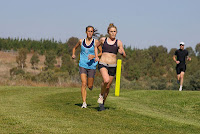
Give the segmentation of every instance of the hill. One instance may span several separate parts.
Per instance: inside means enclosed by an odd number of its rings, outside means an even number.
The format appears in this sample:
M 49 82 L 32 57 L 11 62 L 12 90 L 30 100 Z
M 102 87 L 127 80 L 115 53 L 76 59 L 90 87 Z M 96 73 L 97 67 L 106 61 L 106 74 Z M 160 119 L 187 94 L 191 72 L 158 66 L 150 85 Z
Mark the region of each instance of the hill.
M 48 84 L 42 83 L 37 83 L 37 84 L 33 82 L 25 80 L 10 80 L 10 69 L 14 68 L 12 67 L 17 67 L 16 58 L 16 57 L 18 54 L 17 52 L 13 51 L 14 52 L 9 51 L 9 52 L 4 51 L 0 51 L 0 85 L 17 85 L 38 86 L 42 86 L 42 85 L 46 86 Z M 39 55 L 39 61 L 40 59 L 38 66 L 38 70 L 36 70 L 32 69 L 32 64 L 31 66 L 30 60 L 33 54 L 28 52 L 26 62 L 27 67 L 24 70 L 31 73 L 36 74 L 40 73 L 42 69 L 45 65 L 44 66 L 45 56 L 43 55 Z M 61 60 L 60 58 L 57 58 L 57 64 L 54 66 L 58 66 L 60 64 Z

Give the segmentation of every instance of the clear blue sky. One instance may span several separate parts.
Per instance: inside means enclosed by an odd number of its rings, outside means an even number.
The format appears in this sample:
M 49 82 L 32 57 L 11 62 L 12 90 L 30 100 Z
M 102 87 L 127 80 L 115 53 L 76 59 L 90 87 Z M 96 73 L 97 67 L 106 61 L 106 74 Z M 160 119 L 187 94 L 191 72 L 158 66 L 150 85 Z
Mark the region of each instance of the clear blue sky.
M 64 42 L 71 37 L 86 38 L 85 30 L 85 26 L 92 25 L 98 29 L 101 34 L 106 34 L 109 23 L 114 23 L 118 28 L 117 38 L 121 40 L 124 45 L 143 49 L 153 45 L 162 45 L 168 48 L 169 51 L 172 48 L 178 48 L 181 41 L 185 42 L 186 47 L 190 46 L 195 49 L 196 44 L 200 42 L 200 0 L 103 0 L 99 1 L 91 0 L 19 0 L 0 0 L 0 37 L 5 38 L 9 37 L 13 38 L 17 37 L 22 38 L 29 38 L 38 40 L 42 38 L 49 39 L 53 38 L 56 40 Z

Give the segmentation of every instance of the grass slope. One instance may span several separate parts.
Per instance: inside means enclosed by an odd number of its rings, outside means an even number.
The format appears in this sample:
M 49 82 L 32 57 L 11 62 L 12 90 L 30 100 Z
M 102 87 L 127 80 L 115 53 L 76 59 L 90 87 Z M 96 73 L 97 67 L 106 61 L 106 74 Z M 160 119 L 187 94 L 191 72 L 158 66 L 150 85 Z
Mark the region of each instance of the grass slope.
M 91 92 L 88 89 L 87 102 L 89 106 L 87 109 L 81 109 L 81 96 L 79 88 L 65 88 L 31 87 L 0 87 L 0 133 L 59 133 L 57 134 L 66 133 L 120 133 L 124 134 L 131 133 L 146 133 L 150 134 L 161 133 L 169 134 L 174 133 L 178 134 L 189 133 L 194 133 L 198 134 L 200 131 L 200 92 L 190 91 L 185 91 L 181 92 L 175 91 L 159 91 L 137 90 L 121 90 L 120 97 L 116 97 L 115 98 L 113 88 L 107 100 L 106 106 L 107 110 L 98 113 L 98 104 L 96 103 L 99 92 L 99 88 Z

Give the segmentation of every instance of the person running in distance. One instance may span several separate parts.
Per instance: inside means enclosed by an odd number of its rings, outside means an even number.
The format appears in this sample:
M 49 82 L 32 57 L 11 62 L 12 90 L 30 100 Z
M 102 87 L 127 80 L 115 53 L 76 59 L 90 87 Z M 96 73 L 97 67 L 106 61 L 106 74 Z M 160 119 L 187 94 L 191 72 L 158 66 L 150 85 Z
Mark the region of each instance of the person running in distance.
M 79 64 L 79 71 L 82 83 L 81 90 L 81 92 L 83 103 L 81 108 L 87 108 L 86 97 L 87 93 L 86 91 L 87 85 L 90 90 L 94 89 L 93 88 L 93 84 L 96 71 L 96 65 L 99 63 L 95 61 L 95 47 L 98 43 L 99 45 L 99 41 L 94 39 L 93 36 L 95 31 L 96 31 L 93 26 L 87 26 L 86 28 L 86 32 L 87 36 L 86 39 L 80 39 L 78 43 L 75 46 L 72 51 L 72 57 L 73 59 L 76 57 L 75 54 L 76 49 L 80 46 L 81 48 Z M 101 51 L 99 52 L 98 56 L 101 56 L 102 52 L 102 50 L 101 46 L 97 48 Z
M 107 32 L 109 35 L 109 37 L 108 38 L 104 37 L 101 38 L 98 45 L 95 46 L 95 60 L 98 61 L 99 61 L 98 67 L 103 79 L 103 81 L 101 85 L 101 92 L 99 95 L 98 101 L 100 109 L 98 110 L 100 111 L 105 110 L 104 104 L 109 93 L 109 90 L 113 80 L 116 73 L 117 59 L 117 55 L 118 51 L 125 59 L 126 55 L 126 54 L 124 50 L 122 42 L 120 40 L 116 39 L 117 29 L 117 27 L 112 23 L 108 25 Z M 98 51 L 97 47 L 101 45 L 102 47 L 102 55 L 100 60 L 99 60 L 98 55 Z
M 186 60 L 191 61 L 191 59 L 188 55 L 188 51 L 184 49 L 184 42 L 180 42 L 180 49 L 176 50 L 174 55 L 173 58 L 173 59 L 176 63 L 177 80 L 177 83 L 181 85 L 180 86 L 179 91 L 182 91 L 183 82 L 184 76 L 186 69 L 186 64 L 185 59 L 188 59 Z

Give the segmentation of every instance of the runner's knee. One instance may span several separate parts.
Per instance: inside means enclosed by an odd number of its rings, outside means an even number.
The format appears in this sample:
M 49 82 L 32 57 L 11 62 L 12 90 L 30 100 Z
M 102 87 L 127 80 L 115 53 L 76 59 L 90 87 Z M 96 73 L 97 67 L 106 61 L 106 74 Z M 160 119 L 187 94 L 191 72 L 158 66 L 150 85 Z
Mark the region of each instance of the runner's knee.
M 182 79 L 184 77 L 184 73 L 181 73 L 180 77 L 181 76 Z
M 105 78 L 107 79 L 104 79 L 104 84 L 108 84 L 109 82 L 109 78 Z
M 87 86 L 86 82 L 82 82 L 82 87 L 86 87 Z

